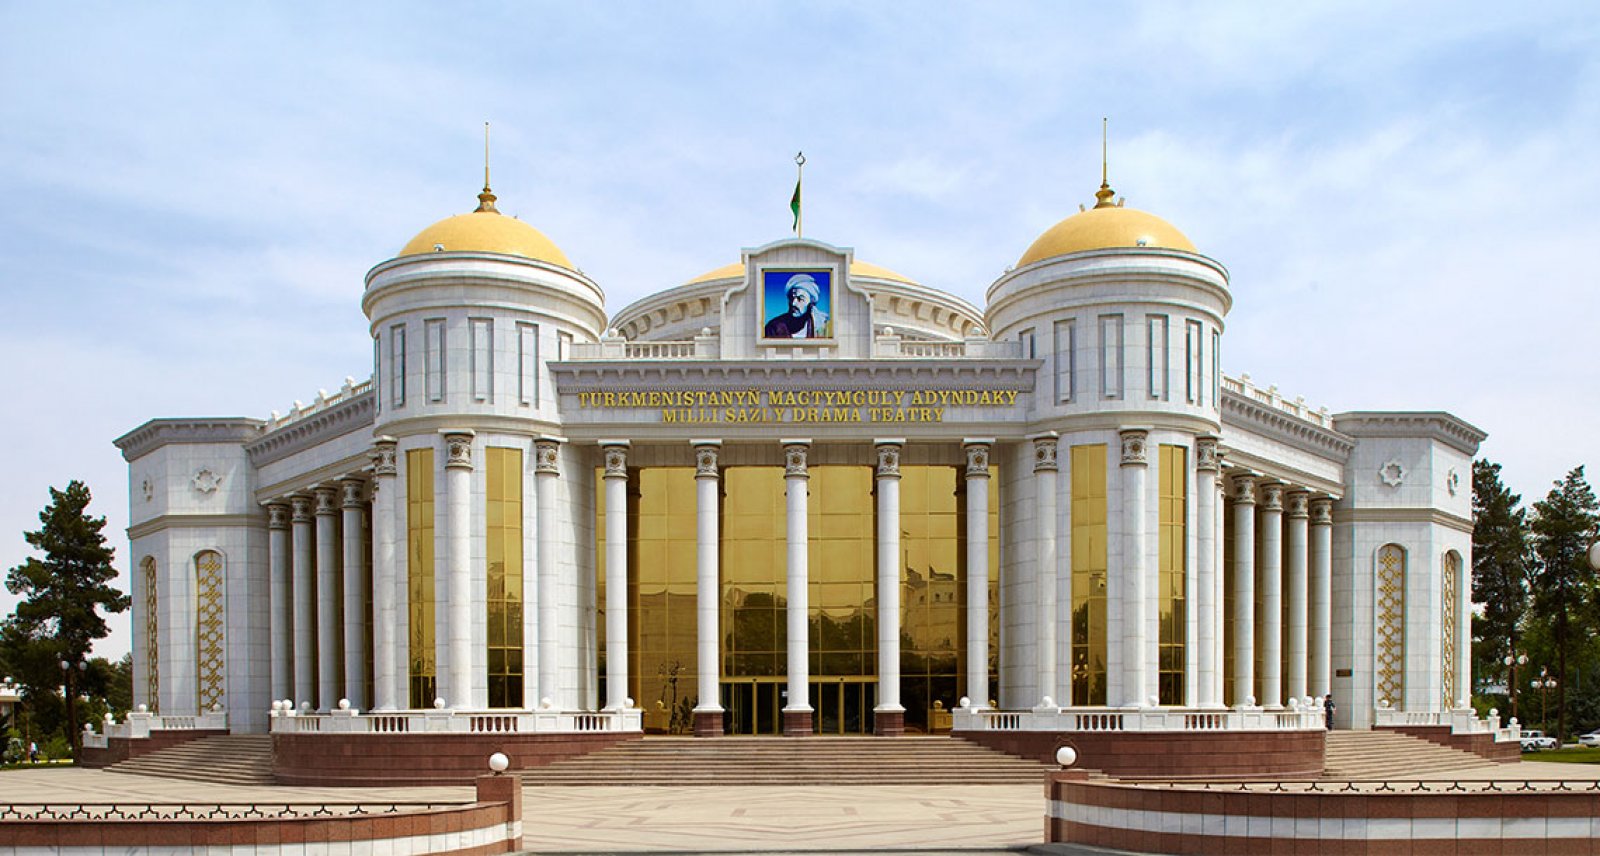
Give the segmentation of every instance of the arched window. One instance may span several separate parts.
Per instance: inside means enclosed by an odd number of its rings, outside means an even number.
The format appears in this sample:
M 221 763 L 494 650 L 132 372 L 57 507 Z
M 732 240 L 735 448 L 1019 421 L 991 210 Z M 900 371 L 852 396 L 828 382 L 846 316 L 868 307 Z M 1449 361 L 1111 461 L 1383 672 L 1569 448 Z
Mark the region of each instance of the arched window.
M 144 657 L 146 668 L 145 702 L 151 712 L 157 712 L 159 695 L 158 598 L 157 565 L 153 556 L 146 556 L 140 561 L 143 589 L 144 633 Z
M 222 555 L 214 550 L 206 550 L 195 555 L 196 603 L 195 610 L 198 712 L 203 713 L 221 705 L 225 696 L 225 676 L 224 563 Z
M 1380 701 L 1387 700 L 1392 708 L 1401 709 L 1404 705 L 1405 645 L 1405 603 L 1407 558 L 1405 549 L 1396 544 L 1386 544 L 1377 550 L 1376 631 L 1377 694 Z

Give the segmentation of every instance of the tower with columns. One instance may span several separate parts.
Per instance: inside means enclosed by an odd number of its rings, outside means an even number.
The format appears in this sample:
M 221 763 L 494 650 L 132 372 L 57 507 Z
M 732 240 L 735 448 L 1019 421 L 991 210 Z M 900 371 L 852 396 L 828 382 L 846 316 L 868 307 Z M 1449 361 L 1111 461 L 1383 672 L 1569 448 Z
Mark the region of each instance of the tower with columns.
M 116 441 L 130 465 L 137 702 L 171 715 L 222 706 L 235 730 L 262 731 L 274 701 L 306 711 L 643 711 L 646 729 L 711 736 L 939 732 L 953 709 L 1277 711 L 1336 696 L 1341 727 L 1367 727 L 1383 709 L 1440 713 L 1470 706 L 1470 464 L 1483 432 L 1441 411 L 1331 413 L 1223 373 L 1222 345 L 1233 298 L 1228 271 L 1162 218 L 1124 206 L 1103 183 L 1093 206 L 1050 227 L 987 290 L 982 309 L 820 241 L 793 238 L 743 250 L 739 261 L 609 313 L 602 290 L 539 230 L 499 212 L 487 186 L 476 210 L 432 224 L 367 275 L 362 301 L 374 354 L 372 377 L 263 419 L 153 419 Z

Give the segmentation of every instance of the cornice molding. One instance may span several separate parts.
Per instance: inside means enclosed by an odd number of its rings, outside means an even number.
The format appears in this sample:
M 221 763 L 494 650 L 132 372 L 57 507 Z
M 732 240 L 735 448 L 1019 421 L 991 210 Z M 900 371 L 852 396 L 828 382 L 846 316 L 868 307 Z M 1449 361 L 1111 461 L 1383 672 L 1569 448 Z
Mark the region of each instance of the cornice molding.
M 1014 359 L 966 359 L 941 361 L 836 360 L 818 361 L 759 360 L 751 361 L 690 361 L 574 362 L 549 364 L 559 395 L 596 391 L 642 391 L 685 388 L 710 390 L 743 389 L 756 386 L 789 390 L 810 389 L 923 390 L 934 382 L 984 384 L 987 389 L 1032 393 L 1039 361 Z
M 273 431 L 246 445 L 246 451 L 253 466 L 259 468 L 322 444 L 341 436 L 365 428 L 370 429 L 375 420 L 375 391 L 370 391 L 315 413 L 280 429 Z
M 1386 523 L 1415 523 L 1434 524 L 1470 534 L 1474 528 L 1471 519 L 1433 508 L 1415 507 L 1341 508 L 1335 505 L 1333 519 L 1335 524 Z
M 183 514 L 163 515 L 128 527 L 125 532 L 131 540 L 173 529 L 214 528 L 259 528 L 264 530 L 268 522 L 268 514 L 237 514 L 215 515 Z
M 1376 438 L 1429 439 L 1441 442 L 1468 456 L 1475 456 L 1487 433 L 1449 413 L 1441 411 L 1355 411 L 1333 415 L 1334 425 L 1338 431 L 1356 438 Z
M 153 419 L 113 441 L 125 460 L 131 462 L 163 446 L 175 444 L 244 444 L 260 436 L 266 423 L 261 420 L 242 417 L 218 418 L 163 418 Z
M 1355 441 L 1339 431 L 1327 429 L 1224 388 L 1222 399 L 1222 421 L 1225 429 L 1231 425 L 1254 432 L 1290 445 L 1298 449 L 1342 463 L 1347 461 L 1355 446 Z

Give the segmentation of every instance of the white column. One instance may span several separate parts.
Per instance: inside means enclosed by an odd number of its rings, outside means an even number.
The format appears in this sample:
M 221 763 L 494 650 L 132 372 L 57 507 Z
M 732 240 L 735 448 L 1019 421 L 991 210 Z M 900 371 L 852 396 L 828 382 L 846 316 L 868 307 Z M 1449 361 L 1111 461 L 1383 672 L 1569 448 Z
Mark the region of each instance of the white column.
M 290 536 L 289 532 L 290 506 L 284 501 L 274 501 L 266 505 L 269 515 L 269 587 L 270 689 L 272 702 L 289 698 L 292 691 L 292 607 L 289 597 Z
M 878 702 L 874 710 L 874 729 L 877 734 L 897 735 L 903 732 L 904 709 L 900 702 L 900 569 L 902 560 L 900 538 L 900 458 L 904 439 L 877 439 L 875 443 L 876 459 L 878 575 Z
M 535 443 L 536 462 L 535 471 L 537 498 L 537 544 L 536 553 L 538 629 L 537 636 L 537 698 L 524 700 L 531 707 L 542 706 L 547 698 L 555 708 L 564 708 L 559 682 L 559 631 L 558 580 L 555 558 L 555 546 L 558 530 L 555 520 L 560 473 L 559 462 L 560 439 L 540 438 Z
M 1041 705 L 1046 697 L 1057 704 L 1064 699 L 1057 699 L 1058 657 L 1056 587 L 1059 563 L 1057 553 L 1058 438 L 1054 431 L 1034 437 L 1034 513 L 1036 524 L 1035 555 L 1035 624 L 1038 697 Z
M 447 603 L 446 608 L 446 680 L 443 687 L 447 704 L 452 709 L 473 708 L 471 624 L 472 609 L 471 586 L 471 563 L 472 501 L 471 488 L 473 432 L 464 430 L 442 430 L 446 450 L 445 473 L 445 559 Z
M 1255 478 L 1254 474 L 1242 473 L 1233 476 L 1234 551 L 1234 652 L 1233 700 L 1235 706 L 1255 706 L 1254 642 L 1255 570 L 1254 556 L 1255 544 Z
M 1288 492 L 1286 507 L 1286 565 L 1288 609 L 1286 694 L 1288 698 L 1303 699 L 1308 693 L 1307 667 L 1308 663 L 1308 517 L 1309 492 L 1298 490 Z
M 719 640 L 720 603 L 719 568 L 720 546 L 719 519 L 720 482 L 719 455 L 721 442 L 717 440 L 691 440 L 696 460 L 697 580 L 696 592 L 698 701 L 693 710 L 696 736 L 714 736 L 722 733 L 720 690 Z
M 1472 618 L 1471 579 L 1470 564 L 1462 557 L 1457 563 L 1456 598 L 1455 611 L 1457 623 L 1455 638 L 1456 649 L 1454 654 L 1456 699 L 1451 700 L 1451 706 L 1458 709 L 1470 707 L 1471 689 L 1471 643 L 1472 637 L 1471 624 Z
M 314 536 L 313 531 L 312 498 L 305 496 L 295 496 L 291 498 L 292 514 L 292 537 L 293 655 L 294 692 L 292 698 L 296 706 L 315 700 L 315 672 L 314 581 L 312 573 Z
M 605 516 L 605 544 L 607 696 L 605 710 L 619 710 L 626 707 L 628 696 L 628 640 L 627 589 L 628 584 L 627 481 L 627 452 L 629 444 L 627 440 L 602 440 L 601 444 L 604 460 Z
M 315 510 L 317 665 L 317 709 L 326 711 L 334 707 L 339 697 L 340 648 L 342 643 L 339 633 L 340 604 L 337 597 L 338 566 L 337 522 L 339 510 L 336 504 L 337 491 L 331 487 L 316 487 L 315 492 Z
M 1217 675 L 1220 664 L 1217 658 L 1218 611 L 1216 578 L 1218 574 L 1216 543 L 1217 497 L 1216 485 L 1218 468 L 1217 439 L 1213 437 L 1198 437 L 1195 446 L 1196 549 L 1195 574 L 1196 603 L 1191 606 L 1196 618 L 1195 660 L 1196 666 L 1196 706 L 1203 708 L 1221 707 L 1221 700 L 1217 693 L 1220 686 Z
M 1258 509 L 1258 542 L 1260 546 L 1259 566 L 1261 586 L 1259 597 L 1262 613 L 1260 631 L 1262 636 L 1261 705 L 1270 710 L 1282 708 L 1284 700 L 1282 689 L 1282 584 L 1283 580 L 1282 557 L 1283 552 L 1282 537 L 1283 485 L 1279 483 L 1262 484 L 1262 502 Z
M 1214 696 L 1220 705 L 1225 698 L 1227 677 L 1225 667 L 1228 640 L 1225 631 L 1228 619 L 1227 608 L 1226 541 L 1226 524 L 1228 501 L 1228 480 L 1222 476 L 1224 456 L 1219 448 L 1218 459 L 1219 468 L 1216 481 L 1215 518 L 1215 546 L 1214 559 L 1215 575 L 1214 613 L 1216 624 L 1216 636 L 1213 648 L 1216 666 L 1214 680 Z
M 975 706 L 986 707 L 989 699 L 988 661 L 989 495 L 989 458 L 994 438 L 969 438 L 963 441 L 965 456 L 967 567 L 966 695 Z
M 1310 570 L 1309 692 L 1319 698 L 1331 692 L 1331 546 L 1332 500 L 1323 496 L 1310 500 Z
M 396 710 L 407 702 L 403 678 L 404 646 L 408 641 L 405 619 L 396 608 L 396 481 L 396 442 L 392 437 L 378 437 L 369 456 L 373 463 L 372 523 L 373 537 L 373 630 L 374 710 Z
M 783 733 L 795 735 L 811 733 L 811 709 L 809 702 L 808 573 L 808 479 L 807 456 L 810 439 L 783 439 L 782 444 L 785 462 L 786 534 L 786 605 L 787 703 L 783 708 Z
M 368 656 L 366 645 L 365 599 L 367 590 L 366 557 L 363 536 L 363 522 L 365 482 L 358 478 L 347 478 L 341 482 L 342 494 L 342 514 L 341 527 L 343 554 L 343 637 L 344 685 L 343 696 L 355 708 L 364 709 L 369 706 L 365 697 Z
M 1123 581 L 1121 611 L 1123 618 L 1121 645 L 1124 677 L 1123 698 L 1115 704 L 1136 706 L 1148 704 L 1156 689 L 1154 674 L 1159 637 L 1151 638 L 1148 616 L 1155 607 L 1147 557 L 1148 538 L 1146 490 L 1148 474 L 1147 445 L 1148 432 L 1142 429 L 1124 429 L 1119 432 L 1121 443 L 1120 475 L 1122 492 L 1122 537 L 1121 552 Z

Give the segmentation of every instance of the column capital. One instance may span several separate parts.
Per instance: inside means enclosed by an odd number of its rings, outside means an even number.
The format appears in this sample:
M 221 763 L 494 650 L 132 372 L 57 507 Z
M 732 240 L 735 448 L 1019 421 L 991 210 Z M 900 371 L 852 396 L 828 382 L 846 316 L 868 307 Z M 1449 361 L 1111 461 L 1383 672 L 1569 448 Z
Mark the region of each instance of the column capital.
M 302 494 L 297 494 L 289 497 L 292 509 L 292 522 L 301 523 L 308 523 L 312 521 L 313 497 Z
M 465 429 L 446 429 L 439 432 L 444 438 L 446 450 L 445 468 L 473 469 L 472 450 L 472 442 L 476 432 Z
M 877 459 L 876 477 L 880 479 L 897 479 L 901 478 L 900 465 L 901 452 L 905 442 L 903 438 L 881 438 L 874 441 Z
M 1232 488 L 1230 499 L 1235 504 L 1247 504 L 1252 505 L 1256 503 L 1255 490 L 1259 475 L 1248 471 L 1240 471 L 1231 474 Z
M 1299 488 L 1290 488 L 1287 493 L 1285 507 L 1286 515 L 1292 519 L 1304 519 L 1308 517 L 1309 491 Z
M 290 503 L 285 500 L 274 500 L 265 504 L 269 515 L 269 529 L 276 530 L 287 530 L 290 526 Z
M 1309 510 L 1312 525 L 1332 525 L 1332 509 L 1333 501 L 1330 497 L 1322 496 L 1311 497 L 1309 504 Z
M 600 440 L 600 445 L 603 453 L 604 469 L 603 478 L 608 479 L 625 479 L 627 475 L 627 454 L 630 443 L 626 440 Z
M 356 477 L 347 477 L 341 481 L 342 493 L 342 508 L 360 508 L 364 503 L 364 488 L 366 484 L 366 480 Z
M 534 440 L 535 468 L 535 474 L 560 475 L 559 460 L 559 450 L 562 440 L 558 438 L 548 437 L 539 437 Z
M 1034 446 L 1034 462 L 1033 469 L 1035 473 L 1058 470 L 1058 435 L 1054 432 L 1047 432 L 1043 434 L 1033 435 L 1029 437 Z
M 966 460 L 965 476 L 969 479 L 981 478 L 986 479 L 990 477 L 989 461 L 993 438 L 967 438 L 962 441 Z
M 339 513 L 335 502 L 335 498 L 338 494 L 337 490 L 330 486 L 314 486 L 315 506 L 315 512 L 316 516 L 333 515 Z
M 785 478 L 795 478 L 808 479 L 808 453 L 811 442 L 809 438 L 800 439 L 792 438 L 780 440 L 783 450 L 785 466 Z
M 1281 513 L 1284 509 L 1284 497 L 1285 485 L 1281 482 L 1264 480 L 1260 485 L 1261 495 L 1261 506 L 1263 511 Z
M 1119 430 L 1119 434 L 1121 442 L 1121 466 L 1146 466 L 1148 462 L 1147 456 L 1148 430 L 1143 428 L 1124 428 Z
M 721 440 L 690 440 L 695 455 L 697 479 L 715 479 L 719 477 L 719 455 Z
M 374 439 L 373 447 L 368 454 L 373 463 L 373 474 L 378 477 L 393 477 L 397 475 L 397 443 L 396 438 L 384 435 Z
M 1195 439 L 1196 470 L 1216 472 L 1221 468 L 1221 454 L 1218 446 L 1219 442 L 1218 438 L 1209 436 L 1200 436 Z

